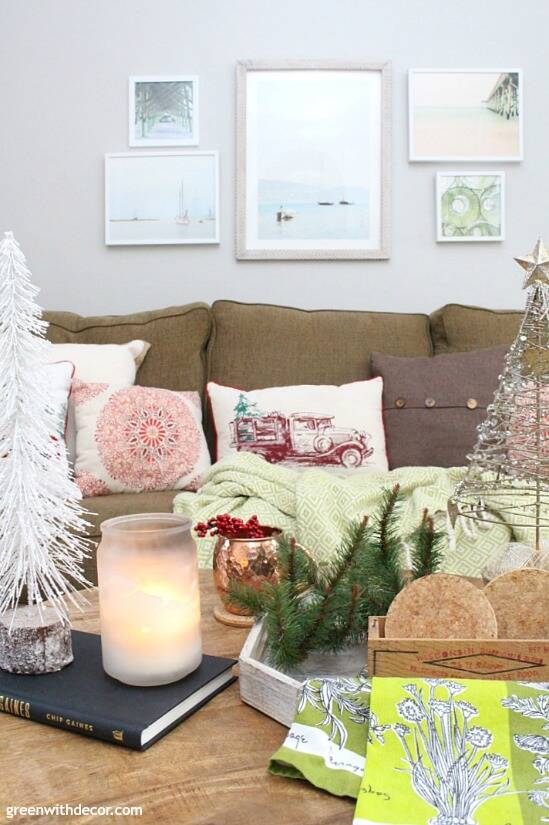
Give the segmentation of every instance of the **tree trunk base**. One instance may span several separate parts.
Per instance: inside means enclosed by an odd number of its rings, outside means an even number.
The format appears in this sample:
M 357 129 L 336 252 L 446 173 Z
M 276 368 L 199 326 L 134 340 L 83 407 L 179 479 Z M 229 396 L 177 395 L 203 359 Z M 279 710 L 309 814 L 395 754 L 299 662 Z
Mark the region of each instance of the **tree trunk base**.
M 34 605 L 21 607 L 0 616 L 0 669 L 15 673 L 26 674 L 38 674 L 58 671 L 73 661 L 71 631 L 70 624 L 62 621 L 53 609 L 42 607 L 41 614 Z

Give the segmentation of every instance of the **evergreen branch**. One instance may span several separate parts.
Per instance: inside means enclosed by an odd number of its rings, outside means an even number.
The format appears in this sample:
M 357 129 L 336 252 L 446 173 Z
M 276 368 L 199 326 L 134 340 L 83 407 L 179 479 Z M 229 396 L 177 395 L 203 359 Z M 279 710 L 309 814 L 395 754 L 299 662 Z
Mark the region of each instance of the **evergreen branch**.
M 227 597 L 227 603 L 237 608 L 248 611 L 252 615 L 258 617 L 264 614 L 272 596 L 272 586 L 265 583 L 263 587 L 259 590 L 255 588 L 238 581 L 229 581 L 229 587 Z
M 377 520 L 377 534 L 380 554 L 382 558 L 387 559 L 390 557 L 392 550 L 392 543 L 394 540 L 394 519 L 402 500 L 399 483 L 395 485 L 391 490 L 387 490 L 383 492 L 381 507 L 381 513 Z
M 442 562 L 442 551 L 441 547 L 444 535 L 442 531 L 435 531 L 433 518 L 429 516 L 427 509 L 425 509 L 421 523 L 411 537 L 412 544 L 411 555 L 412 580 L 437 572 Z
M 303 657 L 301 651 L 301 641 L 303 632 L 299 610 L 295 599 L 291 593 L 291 588 L 288 581 L 281 581 L 277 586 L 273 588 L 272 597 L 265 615 L 267 638 L 266 648 L 269 660 L 277 667 L 285 669 L 299 663 Z
M 301 643 L 301 650 L 303 657 L 312 649 L 316 647 L 325 647 L 327 637 L 339 635 L 337 627 L 341 616 L 341 605 L 345 610 L 349 597 L 349 591 L 352 586 L 349 579 L 357 563 L 357 558 L 363 550 L 368 534 L 368 519 L 366 515 L 360 522 L 352 522 L 349 527 L 348 534 L 336 552 L 334 560 L 328 570 L 328 577 L 324 589 L 318 592 L 318 602 L 314 607 L 314 618 Z
M 291 669 L 315 650 L 337 652 L 343 647 L 361 641 L 367 634 L 368 620 L 371 615 L 385 615 L 392 601 L 405 584 L 401 561 L 401 539 L 397 528 L 401 495 L 398 485 L 383 493 L 380 510 L 370 527 L 367 518 L 350 523 L 346 533 L 330 564 L 317 563 L 292 537 L 281 536 L 278 546 L 278 562 L 279 582 L 273 585 L 265 584 L 258 590 L 241 583 L 230 583 L 229 602 L 258 616 L 263 615 L 266 634 L 266 655 L 272 665 L 283 670 Z M 414 578 L 434 572 L 440 566 L 442 533 L 436 531 L 432 520 L 425 510 L 421 523 L 411 535 Z
M 350 524 L 347 535 L 340 546 L 336 551 L 334 558 L 328 569 L 328 578 L 326 584 L 326 592 L 329 593 L 336 589 L 342 579 L 352 568 L 356 563 L 357 556 L 361 550 L 363 550 L 365 541 L 368 535 L 368 516 L 364 516 L 360 522 L 354 521 Z
M 303 548 L 298 545 L 295 539 L 282 536 L 278 541 L 277 552 L 278 566 L 280 577 L 291 583 L 293 588 L 293 592 L 296 596 L 308 589 L 312 583 L 311 571 L 315 566 L 313 561 Z

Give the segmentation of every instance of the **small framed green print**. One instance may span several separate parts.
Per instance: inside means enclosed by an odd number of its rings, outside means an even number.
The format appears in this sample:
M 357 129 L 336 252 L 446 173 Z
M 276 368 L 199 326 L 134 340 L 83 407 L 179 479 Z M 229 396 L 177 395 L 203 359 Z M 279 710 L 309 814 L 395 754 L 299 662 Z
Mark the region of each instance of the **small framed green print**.
M 447 171 L 436 174 L 437 223 L 437 242 L 475 242 L 500 241 L 504 240 L 505 226 L 505 172 L 463 172 Z

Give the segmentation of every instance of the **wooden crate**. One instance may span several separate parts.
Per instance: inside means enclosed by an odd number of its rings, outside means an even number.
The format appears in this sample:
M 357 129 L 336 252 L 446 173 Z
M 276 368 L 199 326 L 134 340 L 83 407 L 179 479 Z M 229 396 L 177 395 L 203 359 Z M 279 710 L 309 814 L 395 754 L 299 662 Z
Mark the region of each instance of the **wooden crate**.
M 370 676 L 411 676 L 435 678 L 454 677 L 454 678 L 535 681 L 549 681 L 549 640 L 520 640 L 492 639 L 488 640 L 396 639 L 385 639 L 385 617 L 371 617 L 369 621 L 368 660 L 368 672 Z
M 336 655 L 328 654 L 313 654 L 306 659 L 299 668 L 289 674 L 282 673 L 264 662 L 265 635 L 262 622 L 258 622 L 253 626 L 241 651 L 239 662 L 239 678 L 241 699 L 289 728 L 292 723 L 295 715 L 300 687 L 306 679 L 341 676 L 356 676 L 366 665 L 366 644 L 349 648 Z

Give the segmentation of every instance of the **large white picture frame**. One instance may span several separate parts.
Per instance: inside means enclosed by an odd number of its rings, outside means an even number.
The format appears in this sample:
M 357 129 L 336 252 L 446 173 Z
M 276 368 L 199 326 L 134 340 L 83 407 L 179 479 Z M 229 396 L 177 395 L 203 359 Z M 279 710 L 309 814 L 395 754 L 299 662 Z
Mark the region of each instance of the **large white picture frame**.
M 217 151 L 193 151 L 165 152 L 158 151 L 109 154 L 105 156 L 105 243 L 111 245 L 219 244 L 219 157 Z
M 409 160 L 419 162 L 517 162 L 523 160 L 523 74 L 521 69 L 422 69 L 409 70 L 408 96 L 409 100 Z
M 436 173 L 436 196 L 437 242 L 488 242 L 503 241 L 505 237 L 505 173 L 501 171 L 474 171 L 453 170 Z
M 237 66 L 237 259 L 386 259 L 390 253 L 390 167 L 391 71 L 389 62 L 291 61 L 241 61 Z
M 199 142 L 199 80 L 197 75 L 173 75 L 153 76 L 129 76 L 129 147 L 197 146 Z

